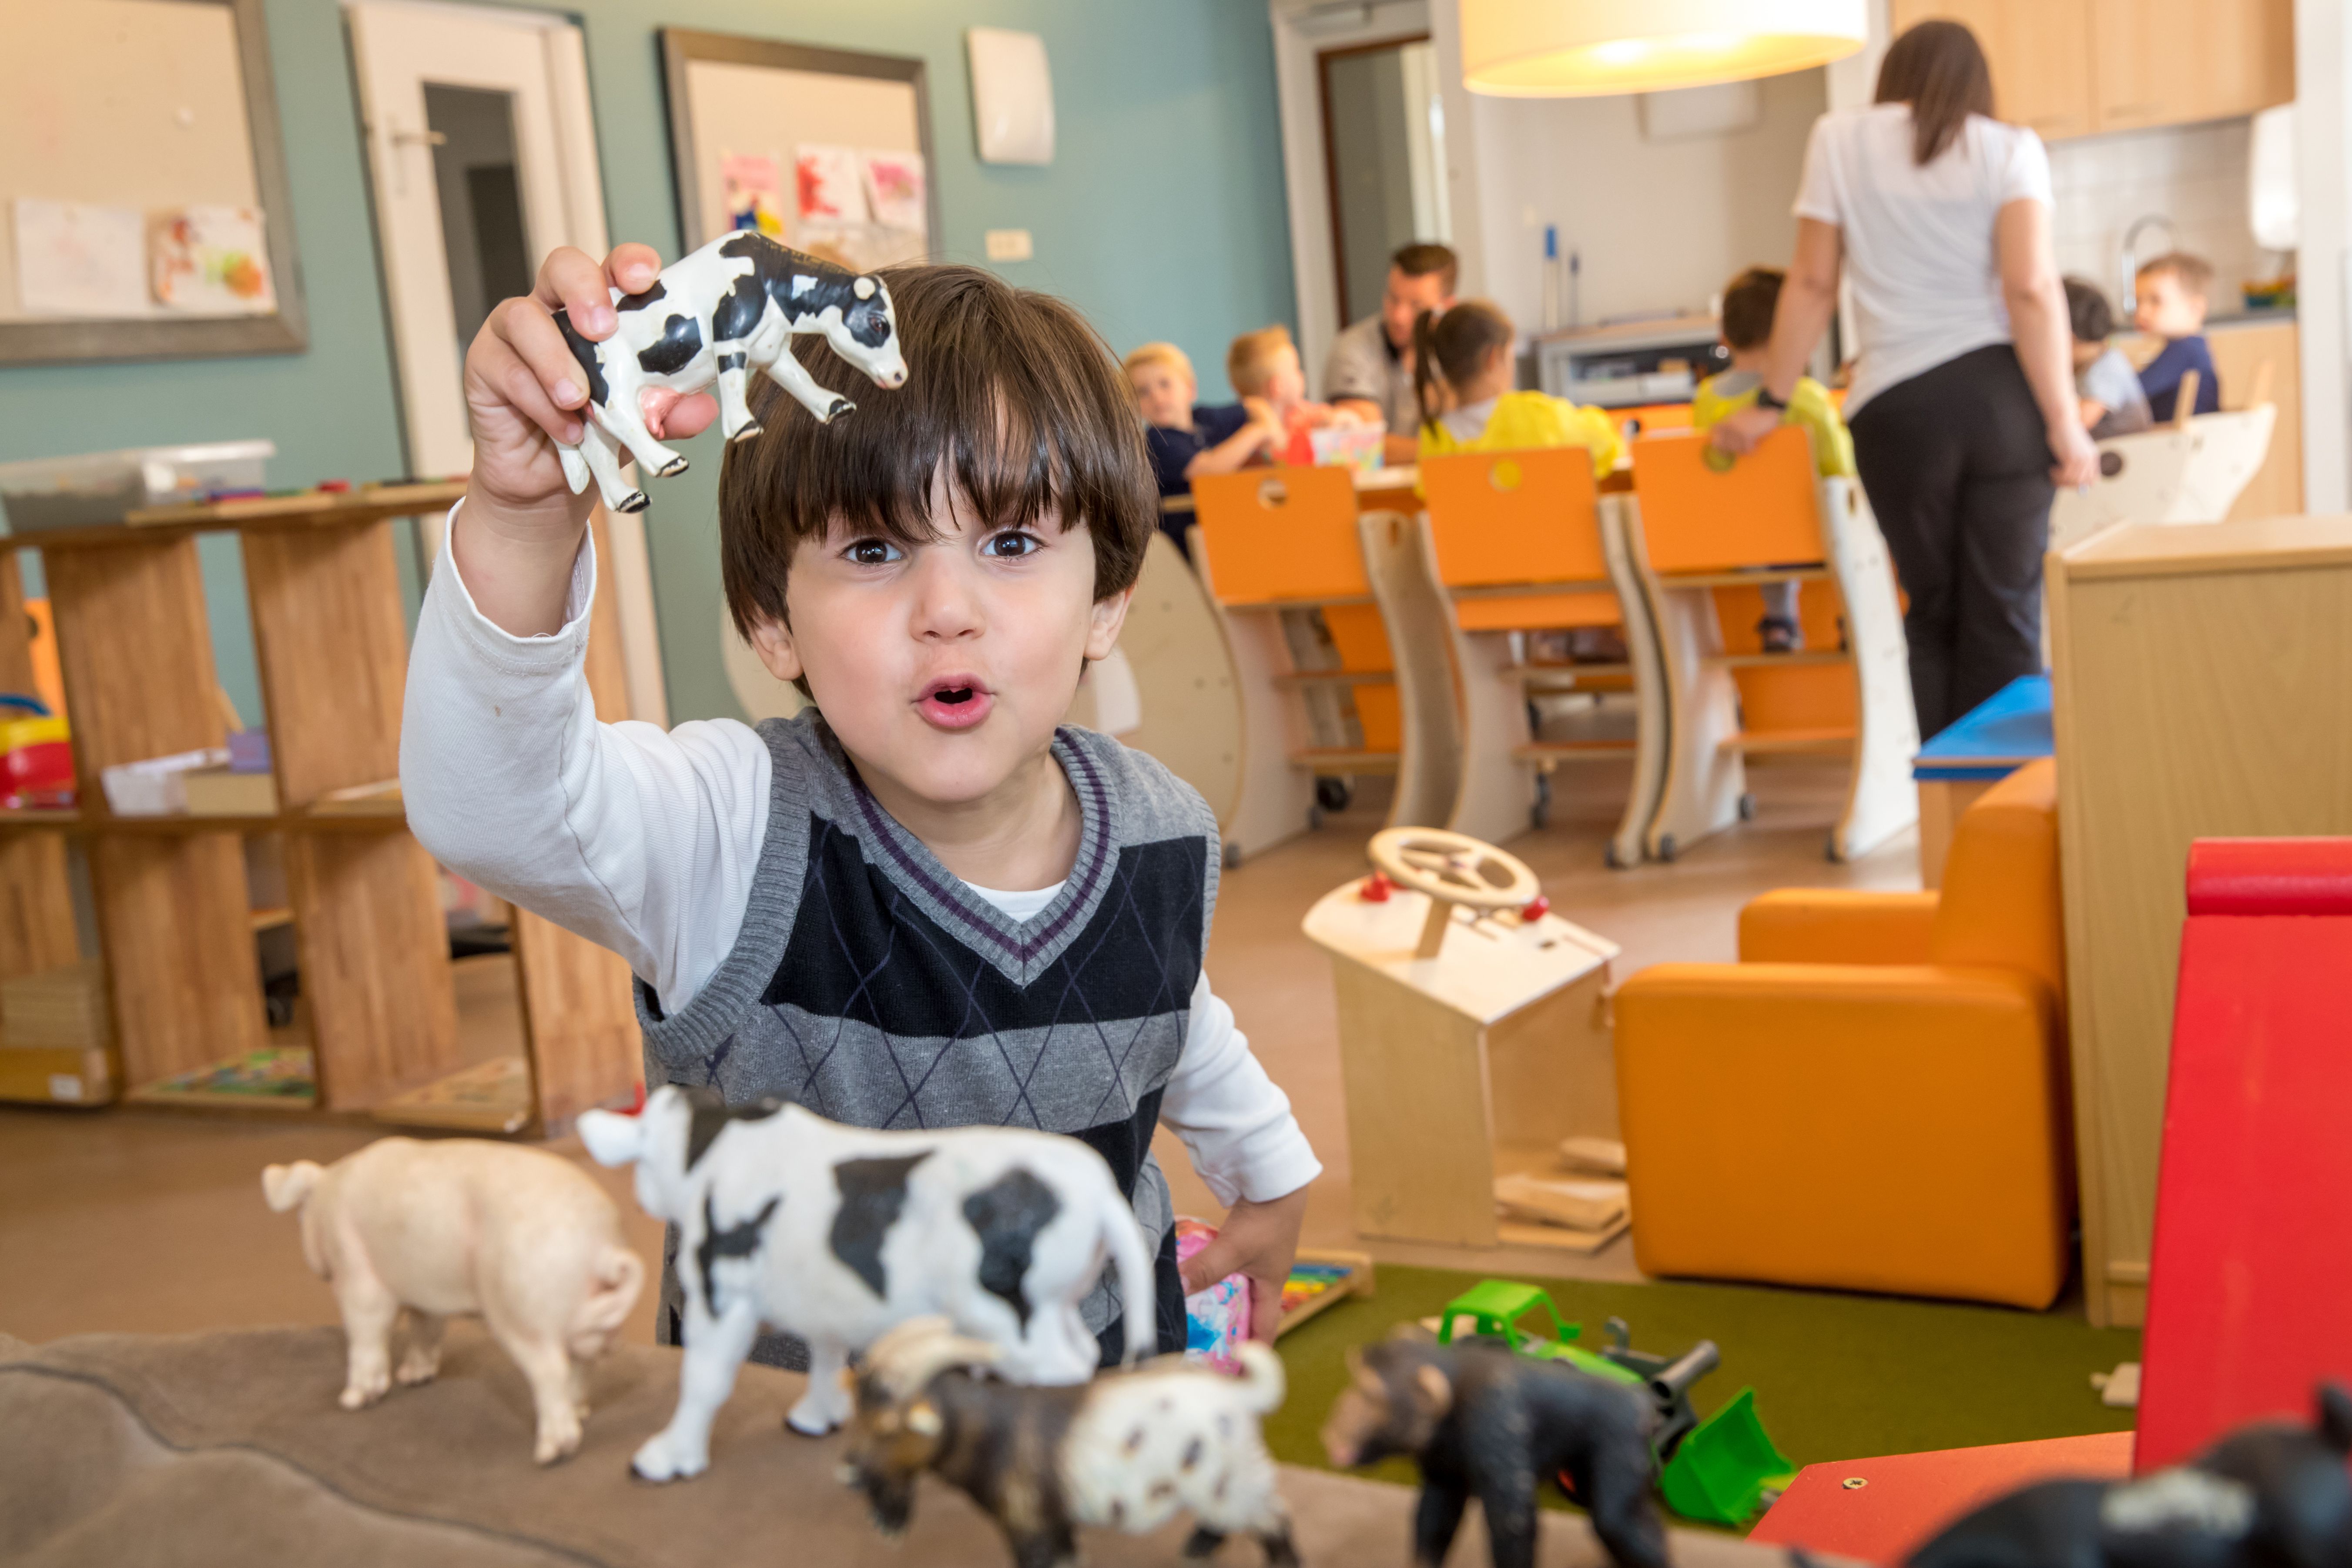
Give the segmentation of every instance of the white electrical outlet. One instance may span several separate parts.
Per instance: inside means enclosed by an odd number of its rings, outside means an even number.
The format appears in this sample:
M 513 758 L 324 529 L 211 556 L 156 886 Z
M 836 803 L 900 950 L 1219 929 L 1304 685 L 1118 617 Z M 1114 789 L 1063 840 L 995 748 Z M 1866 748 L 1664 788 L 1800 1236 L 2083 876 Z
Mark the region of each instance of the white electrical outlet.
M 984 238 L 987 259 L 996 262 L 1021 261 L 1033 259 L 1034 245 L 1031 232 L 1025 229 L 995 229 L 986 231 Z

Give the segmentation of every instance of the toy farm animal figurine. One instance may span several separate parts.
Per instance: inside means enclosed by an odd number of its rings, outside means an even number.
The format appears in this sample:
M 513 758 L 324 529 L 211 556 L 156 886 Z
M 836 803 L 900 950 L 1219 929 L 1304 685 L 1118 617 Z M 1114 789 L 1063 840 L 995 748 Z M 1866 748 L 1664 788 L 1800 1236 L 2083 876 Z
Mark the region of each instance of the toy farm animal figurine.
M 1351 1383 L 1335 1404 L 1321 1437 L 1333 1465 L 1350 1468 L 1398 1453 L 1415 1458 L 1423 1484 L 1415 1521 L 1414 1562 L 1433 1567 L 1444 1561 L 1471 1496 L 1481 1502 L 1496 1568 L 1531 1568 L 1536 1558 L 1538 1485 L 1565 1473 L 1616 1568 L 1666 1568 L 1665 1531 L 1652 1493 L 1654 1477 L 1648 1403 L 1643 1393 L 1560 1364 L 1526 1360 L 1497 1345 L 1444 1346 L 1401 1336 L 1348 1354 Z
M 1110 1260 L 1116 1267 L 1129 1349 L 1155 1342 L 1152 1267 L 1139 1224 L 1100 1153 L 1065 1135 L 988 1126 L 901 1133 L 845 1127 L 777 1100 L 728 1107 L 713 1090 L 662 1086 L 636 1115 L 586 1111 L 577 1128 L 592 1156 L 608 1167 L 635 1163 L 637 1196 L 648 1214 L 681 1226 L 678 1258 L 685 1303 L 680 1403 L 668 1426 L 639 1447 L 632 1466 L 641 1478 L 667 1481 L 707 1468 L 709 1428 L 762 1324 L 800 1336 L 810 1347 L 809 1389 L 787 1416 L 794 1431 L 821 1436 L 849 1417 L 852 1401 L 840 1375 L 848 1357 L 904 1320 L 936 1312 L 1000 1348 L 1003 1373 L 1024 1384 L 1080 1384 L 1097 1370 L 1101 1348 L 1078 1310 Z
M 1076 1562 L 1074 1527 L 1081 1524 L 1148 1534 L 1186 1510 L 1195 1521 L 1186 1555 L 1209 1556 L 1233 1532 L 1255 1536 L 1273 1568 L 1289 1568 L 1299 1562 L 1258 1421 L 1284 1398 L 1283 1365 L 1269 1346 L 1249 1342 L 1238 1348 L 1242 1375 L 1231 1376 L 1169 1356 L 1139 1369 L 1104 1374 L 1081 1386 L 1024 1388 L 979 1374 L 1003 1360 L 996 1346 L 958 1336 L 943 1318 L 905 1321 L 873 1343 L 855 1380 L 856 1407 L 841 1479 L 865 1492 L 877 1527 L 895 1536 L 910 1521 L 918 1477 L 927 1469 L 963 1490 L 1002 1526 L 1018 1568 L 1055 1568 Z
M 2352 1480 L 2346 1465 L 2352 1449 L 2352 1399 L 2338 1386 L 2319 1389 L 2315 1427 L 2264 1422 L 2238 1429 L 2192 1461 L 2122 1483 L 2057 1479 L 2023 1488 L 1960 1518 L 1909 1557 L 1909 1568 L 2345 1568 L 2352 1563 Z
M 304 1258 L 333 1288 L 348 1338 L 348 1377 L 340 1403 L 356 1410 L 382 1397 L 394 1381 L 416 1385 L 437 1373 L 446 1318 L 478 1313 L 530 1384 L 537 1409 L 536 1460 L 551 1464 L 577 1449 L 585 1415 L 583 1365 L 604 1352 L 627 1321 L 644 1279 L 644 1264 L 624 1243 L 618 1208 L 588 1174 L 561 1156 L 530 1148 L 478 1140 L 418 1141 L 395 1136 L 377 1141 L 326 1168 L 309 1161 L 267 1166 L 261 1177 L 265 1197 L 274 1212 L 299 1208 Z M 395 1372 L 390 1361 L 390 1334 L 404 1308 L 411 1314 L 407 1346 Z
M 558 447 L 565 475 L 575 495 L 594 477 L 606 506 L 618 512 L 641 511 L 649 503 L 644 490 L 627 485 L 621 476 L 622 448 L 645 470 L 667 478 L 685 470 L 687 459 L 655 438 L 646 424 L 638 393 L 650 386 L 690 395 L 717 384 L 722 432 L 730 443 L 762 433 L 749 409 L 749 371 L 761 370 L 824 423 L 853 410 L 855 404 L 819 385 L 793 354 L 793 338 L 819 332 L 834 352 L 885 389 L 901 386 L 907 379 L 890 296 L 880 279 L 797 252 L 756 231 L 739 231 L 712 242 L 664 268 L 651 287 L 633 295 L 614 294 L 618 330 L 603 342 L 592 342 L 575 331 L 565 310 L 553 313 L 585 375 L 589 395 L 579 447 Z

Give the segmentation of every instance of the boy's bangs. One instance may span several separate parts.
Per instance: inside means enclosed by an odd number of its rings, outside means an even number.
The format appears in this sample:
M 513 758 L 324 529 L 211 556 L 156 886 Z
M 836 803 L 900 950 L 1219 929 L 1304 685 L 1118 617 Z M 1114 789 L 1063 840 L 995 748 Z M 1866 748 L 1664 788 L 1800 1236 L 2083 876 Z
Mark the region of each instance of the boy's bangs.
M 765 433 L 728 453 L 721 488 L 722 546 L 730 608 L 741 624 L 748 610 L 782 621 L 784 570 L 800 540 L 881 536 L 909 548 L 939 540 L 932 501 L 940 469 L 975 520 L 991 530 L 1082 521 L 1119 545 L 1113 561 L 1097 538 L 1097 593 L 1104 595 L 1129 585 L 1158 515 L 1139 421 L 1108 348 L 1068 307 L 966 268 L 917 267 L 876 274 L 890 290 L 909 379 L 897 391 L 878 389 L 813 336 L 800 339 L 794 349 L 817 384 L 856 403 L 856 411 L 821 426 L 780 388 L 761 378 L 751 406 Z

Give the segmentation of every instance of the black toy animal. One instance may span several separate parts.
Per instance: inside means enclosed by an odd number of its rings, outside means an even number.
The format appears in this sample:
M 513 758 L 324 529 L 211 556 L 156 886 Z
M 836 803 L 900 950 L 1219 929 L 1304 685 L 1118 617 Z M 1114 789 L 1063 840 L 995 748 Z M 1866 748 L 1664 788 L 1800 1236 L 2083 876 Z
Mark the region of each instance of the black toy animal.
M 1565 1474 L 1617 1568 L 1666 1568 L 1665 1534 L 1653 1493 L 1652 1414 L 1643 1393 L 1562 1365 L 1528 1361 L 1490 1344 L 1443 1345 L 1400 1337 L 1349 1354 L 1352 1383 L 1335 1404 L 1321 1436 L 1332 1464 L 1349 1468 L 1398 1453 L 1414 1458 L 1423 1477 L 1412 1542 L 1417 1564 L 1443 1563 L 1472 1496 L 1482 1504 L 1496 1568 L 1530 1568 L 1536 1558 L 1538 1489 L 1544 1480 Z
M 2319 1389 L 2315 1427 L 2266 1422 L 2241 1428 L 2190 1462 L 2123 1484 L 2065 1479 L 2030 1485 L 1962 1517 L 1912 1555 L 1908 1568 L 2352 1568 L 2352 1478 L 2346 1462 L 2352 1450 L 2352 1397 L 2338 1386 Z

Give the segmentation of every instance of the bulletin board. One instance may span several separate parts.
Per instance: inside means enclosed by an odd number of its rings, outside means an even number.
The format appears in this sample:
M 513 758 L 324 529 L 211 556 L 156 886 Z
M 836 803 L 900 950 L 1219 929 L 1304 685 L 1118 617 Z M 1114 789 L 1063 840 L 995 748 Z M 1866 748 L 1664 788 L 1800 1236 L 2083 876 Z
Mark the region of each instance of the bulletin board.
M 738 228 L 756 228 L 802 250 L 862 271 L 930 257 L 940 231 L 924 62 L 918 58 L 876 55 L 669 28 L 662 38 L 682 239 L 689 250 Z
M 0 363 L 297 352 L 305 345 L 304 319 L 261 0 L 0 0 Z

